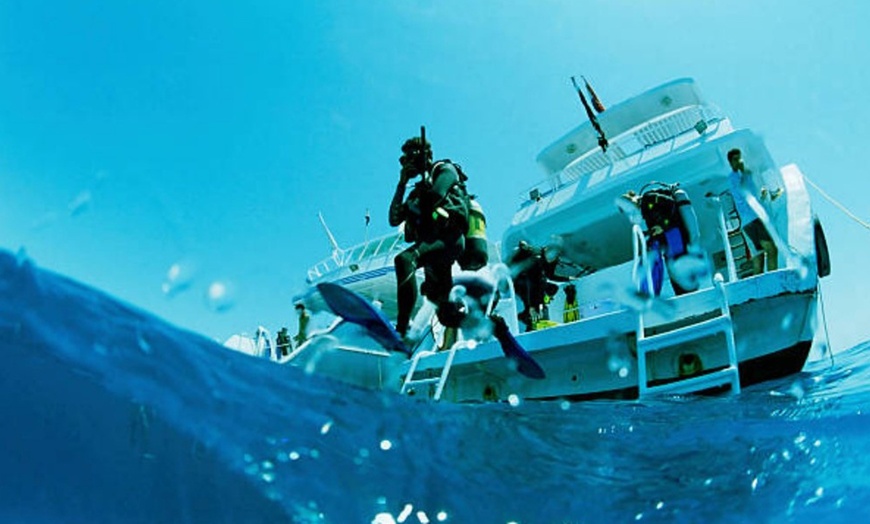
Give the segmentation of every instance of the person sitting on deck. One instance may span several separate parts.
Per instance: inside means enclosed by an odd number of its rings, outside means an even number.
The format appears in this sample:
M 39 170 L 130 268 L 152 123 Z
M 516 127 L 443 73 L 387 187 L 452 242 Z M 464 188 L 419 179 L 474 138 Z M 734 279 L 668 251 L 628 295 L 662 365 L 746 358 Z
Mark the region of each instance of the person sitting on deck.
M 288 330 L 286 327 L 282 327 L 278 332 L 276 338 L 277 357 L 279 358 L 288 356 L 290 352 L 292 345 Z
M 577 302 L 577 296 L 575 284 L 566 284 L 563 289 L 565 294 L 565 299 L 563 309 L 563 322 L 566 323 L 574 322 L 580 319 L 580 313 L 579 306 Z

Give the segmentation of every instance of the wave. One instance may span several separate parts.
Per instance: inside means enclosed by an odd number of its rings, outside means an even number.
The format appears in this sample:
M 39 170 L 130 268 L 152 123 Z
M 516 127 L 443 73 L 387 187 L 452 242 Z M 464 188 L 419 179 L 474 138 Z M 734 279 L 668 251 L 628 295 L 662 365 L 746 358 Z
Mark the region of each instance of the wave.
M 0 486 L 0 517 L 7 521 L 120 522 L 392 522 L 396 521 L 513 522 L 707 521 L 853 519 L 870 503 L 866 405 L 870 388 L 866 342 L 787 379 L 747 388 L 739 397 L 682 397 L 655 401 L 449 405 L 362 390 L 290 367 L 236 353 L 63 276 L 40 269 L 28 258 L 0 251 L 0 345 L 7 360 L 0 384 L 0 411 L 6 420 L 0 469 L 8 480 Z

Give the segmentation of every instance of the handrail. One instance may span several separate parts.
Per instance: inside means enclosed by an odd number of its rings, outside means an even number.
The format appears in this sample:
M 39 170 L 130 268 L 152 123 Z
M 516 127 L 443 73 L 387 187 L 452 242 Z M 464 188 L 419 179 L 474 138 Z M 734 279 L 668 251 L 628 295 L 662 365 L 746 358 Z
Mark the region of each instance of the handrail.
M 607 177 L 624 172 L 675 151 L 677 140 L 689 133 L 697 133 L 698 137 L 682 145 L 685 146 L 703 138 L 706 133 L 715 133 L 726 118 L 722 115 L 705 106 L 690 106 L 656 120 L 646 122 L 610 140 L 610 147 L 606 153 L 596 148 L 580 156 L 560 171 L 529 187 L 526 193 L 520 195 L 523 207 L 556 192 L 564 187 L 579 182 L 581 178 L 594 175 L 608 169 Z M 647 155 L 655 146 L 670 143 L 668 148 L 655 154 Z M 668 122 L 679 121 L 678 130 L 667 134 Z M 696 116 L 700 119 L 690 125 L 685 123 L 688 114 Z M 616 167 L 621 162 L 624 166 Z
M 708 198 L 710 198 L 717 204 L 718 210 L 718 217 L 719 227 L 721 235 L 728 273 L 728 282 L 735 282 L 738 278 L 736 265 L 730 243 L 724 214 L 724 210 L 721 198 L 723 194 L 707 194 Z
M 652 264 L 648 259 L 648 255 L 645 236 L 639 224 L 633 224 L 632 228 L 633 246 L 633 259 L 632 276 L 633 282 L 637 291 L 641 293 L 642 289 L 639 271 L 641 266 L 643 266 L 644 274 L 649 291 L 650 297 L 654 294 L 651 268 Z
M 342 250 L 340 258 L 335 253 L 316 263 L 308 269 L 307 276 L 308 283 L 312 283 L 318 279 L 338 269 L 368 260 L 372 260 L 378 257 L 396 254 L 403 249 L 404 239 L 402 232 L 394 232 L 373 239 L 367 240 Z M 372 245 L 377 246 L 373 249 L 368 248 Z

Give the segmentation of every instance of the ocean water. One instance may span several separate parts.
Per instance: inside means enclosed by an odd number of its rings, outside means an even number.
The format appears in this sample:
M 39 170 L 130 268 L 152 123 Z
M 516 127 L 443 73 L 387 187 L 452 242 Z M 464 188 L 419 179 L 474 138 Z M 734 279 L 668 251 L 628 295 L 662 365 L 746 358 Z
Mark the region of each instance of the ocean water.
M 178 329 L 95 290 L 43 270 L 24 257 L 0 251 L 0 347 L 6 357 L 0 377 L 0 523 L 439 523 L 734 522 L 858 522 L 870 515 L 870 389 L 870 341 L 813 364 L 799 375 L 749 388 L 737 397 L 679 398 L 649 402 L 528 402 L 515 405 L 450 405 L 369 392 L 227 350 L 198 335 Z

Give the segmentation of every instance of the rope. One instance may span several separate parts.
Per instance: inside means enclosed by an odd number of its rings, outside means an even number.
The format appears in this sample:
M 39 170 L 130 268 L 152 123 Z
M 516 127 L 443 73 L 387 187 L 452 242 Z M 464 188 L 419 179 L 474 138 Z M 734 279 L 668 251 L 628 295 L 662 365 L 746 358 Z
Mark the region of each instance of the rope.
M 826 347 L 831 363 L 831 367 L 835 366 L 834 365 L 833 349 L 830 342 L 828 327 L 826 317 L 826 315 L 822 293 L 821 283 L 820 281 L 817 283 L 818 299 L 821 310 L 821 315 L 823 323 L 825 334 L 826 343 Z
M 830 196 L 816 184 L 804 175 L 804 179 L 814 188 L 827 200 L 832 204 L 843 212 L 857 223 L 870 231 L 870 223 L 864 221 L 848 209 L 842 204 L 837 201 Z

